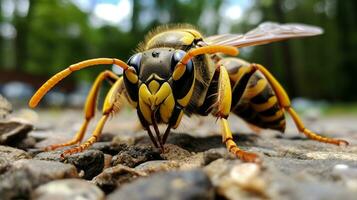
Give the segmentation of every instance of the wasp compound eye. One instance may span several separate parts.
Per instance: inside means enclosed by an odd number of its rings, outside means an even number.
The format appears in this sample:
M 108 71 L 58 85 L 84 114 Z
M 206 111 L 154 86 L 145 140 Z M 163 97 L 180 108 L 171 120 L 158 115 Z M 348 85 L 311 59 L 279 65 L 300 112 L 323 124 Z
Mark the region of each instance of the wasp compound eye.
M 171 70 L 173 71 L 178 62 L 183 58 L 186 53 L 185 51 L 181 50 L 177 50 L 173 55 L 171 61 Z
M 138 53 L 129 58 L 129 60 L 127 62 L 128 65 L 134 67 L 137 73 L 139 73 L 141 61 L 142 55 L 142 53 Z
M 173 92 L 175 97 L 179 100 L 185 98 L 189 93 L 192 87 L 193 81 L 195 77 L 194 76 L 194 65 L 192 61 L 193 60 L 189 60 L 186 65 L 185 70 L 182 75 L 179 79 L 173 81 Z M 171 62 L 171 68 L 173 72 L 175 68 L 180 60 L 185 56 L 186 52 L 181 50 L 177 50 L 173 55 Z M 181 106 L 185 106 L 187 105 L 183 105 Z
M 137 75 L 139 72 L 141 63 L 142 53 L 138 53 L 129 58 L 130 59 L 126 62 L 129 66 L 134 68 L 136 70 L 129 71 L 125 73 L 124 74 L 123 79 L 124 77 L 124 83 L 128 93 L 131 100 L 136 102 L 138 99 L 138 80 L 137 82 L 138 77 Z

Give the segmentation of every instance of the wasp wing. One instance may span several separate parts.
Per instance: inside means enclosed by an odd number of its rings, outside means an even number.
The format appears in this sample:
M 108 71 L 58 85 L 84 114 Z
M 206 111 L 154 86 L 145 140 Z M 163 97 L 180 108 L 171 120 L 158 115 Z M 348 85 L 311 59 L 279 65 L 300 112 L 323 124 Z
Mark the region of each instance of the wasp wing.
M 253 46 L 258 45 L 265 44 L 277 41 L 291 38 L 311 36 L 322 34 L 323 30 L 319 27 L 302 24 L 281 24 L 270 22 L 266 22 L 261 24 L 256 28 L 252 30 L 245 34 L 225 34 L 210 36 L 204 39 L 204 42 L 208 45 L 222 45 L 240 47 Z

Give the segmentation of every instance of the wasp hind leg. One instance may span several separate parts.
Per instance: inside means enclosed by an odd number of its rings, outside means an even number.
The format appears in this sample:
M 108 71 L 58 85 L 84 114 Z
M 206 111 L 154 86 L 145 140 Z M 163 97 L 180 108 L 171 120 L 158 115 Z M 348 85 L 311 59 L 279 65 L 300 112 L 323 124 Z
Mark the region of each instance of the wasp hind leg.
M 287 94 L 281 85 L 267 69 L 261 65 L 257 64 L 251 64 L 250 66 L 254 69 L 261 72 L 266 78 L 273 89 L 278 99 L 278 101 L 282 108 L 290 114 L 296 126 L 300 132 L 301 132 L 309 138 L 320 142 L 329 143 L 337 145 L 346 145 L 350 144 L 348 142 L 344 140 L 325 137 L 317 134 L 310 130 L 306 128 L 305 127 L 302 121 L 298 115 L 295 111 L 291 106 L 290 100 Z
M 222 65 L 217 69 L 219 74 L 217 87 L 218 93 L 217 92 L 216 102 L 212 105 L 214 106 L 213 111 L 214 115 L 219 118 L 223 142 L 231 153 L 235 155 L 242 160 L 248 162 L 260 162 L 260 159 L 258 155 L 253 153 L 247 152 L 239 148 L 235 142 L 234 143 L 233 138 L 227 119 L 230 112 L 232 99 L 232 93 L 229 76 L 227 71 L 225 67 Z
M 119 101 L 120 104 L 122 99 L 119 98 L 123 97 L 123 92 L 125 91 L 123 85 L 123 79 L 119 78 L 110 89 L 106 96 L 105 100 L 104 100 L 102 112 L 102 116 L 98 123 L 97 124 L 95 129 L 93 132 L 91 137 L 86 141 L 78 146 L 65 151 L 61 154 L 62 159 L 65 155 L 70 155 L 76 153 L 81 152 L 89 147 L 98 140 L 102 132 L 102 130 L 109 116 L 113 113 L 118 112 L 120 108 L 118 103 Z
M 51 145 L 47 147 L 45 147 L 45 151 L 54 150 L 58 148 L 63 147 L 70 146 L 81 142 L 85 134 L 88 125 L 91 119 L 94 117 L 95 113 L 96 103 L 99 90 L 104 80 L 115 81 L 119 79 L 119 77 L 112 72 L 107 70 L 105 71 L 100 73 L 93 84 L 91 89 L 87 97 L 86 102 L 84 108 L 85 119 L 81 127 L 73 139 L 64 143 Z

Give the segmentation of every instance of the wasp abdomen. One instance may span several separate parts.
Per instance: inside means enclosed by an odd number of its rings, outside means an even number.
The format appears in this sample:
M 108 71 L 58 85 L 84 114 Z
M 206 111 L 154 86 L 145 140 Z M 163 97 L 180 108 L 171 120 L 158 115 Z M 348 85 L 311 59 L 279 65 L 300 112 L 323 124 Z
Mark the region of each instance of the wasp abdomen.
M 222 64 L 228 66 L 230 78 L 232 85 L 232 104 L 231 111 L 249 123 L 256 125 L 262 128 L 268 128 L 277 130 L 283 132 L 285 131 L 285 118 L 284 113 L 272 88 L 265 77 L 261 74 L 253 69 L 250 64 L 240 59 L 231 58 L 221 60 Z

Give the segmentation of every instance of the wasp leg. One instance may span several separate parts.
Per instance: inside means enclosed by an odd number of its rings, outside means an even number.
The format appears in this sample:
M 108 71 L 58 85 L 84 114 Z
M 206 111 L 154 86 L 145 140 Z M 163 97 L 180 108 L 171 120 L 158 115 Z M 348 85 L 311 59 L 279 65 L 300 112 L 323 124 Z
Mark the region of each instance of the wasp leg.
M 68 76 L 75 71 L 76 71 L 89 67 L 102 64 L 116 64 L 114 65 L 120 67 L 126 71 L 129 67 L 126 63 L 118 59 L 112 58 L 98 58 L 96 59 L 92 59 L 83 61 L 72 65 L 58 73 L 53 76 L 42 85 L 36 92 L 32 97 L 29 102 L 29 107 L 33 108 L 37 106 L 40 101 L 43 97 L 48 91 L 62 80 Z
M 103 105 L 102 116 L 90 138 L 85 142 L 74 148 L 64 151 L 61 155 L 62 159 L 65 155 L 70 155 L 75 153 L 80 152 L 88 148 L 94 143 L 97 141 L 100 136 L 102 132 L 103 127 L 107 120 L 110 115 L 114 112 L 118 112 L 120 108 L 119 108 L 117 103 L 120 102 L 122 95 L 124 91 L 123 83 L 123 79 L 119 78 L 110 89 L 106 97 Z
M 298 115 L 295 111 L 291 106 L 290 100 L 287 94 L 281 85 L 267 69 L 261 65 L 257 64 L 252 64 L 251 67 L 259 71 L 265 76 L 272 87 L 275 93 L 282 108 L 290 114 L 293 120 L 299 131 L 306 135 L 308 138 L 322 142 L 327 143 L 335 144 L 336 145 L 346 145 L 350 144 L 347 141 L 339 139 L 335 139 L 322 136 L 319 135 L 306 128 L 305 127 L 302 121 Z
M 218 117 L 220 121 L 222 135 L 222 139 L 226 146 L 229 151 L 244 161 L 249 162 L 260 162 L 258 155 L 248 152 L 241 150 L 233 140 L 232 134 L 228 123 L 227 118 L 230 112 L 232 99 L 232 94 L 229 76 L 227 71 L 223 65 L 218 68 L 219 71 L 218 88 L 216 111 L 214 111 L 214 115 Z
M 79 131 L 78 131 L 73 139 L 67 142 L 61 144 L 57 144 L 51 145 L 45 148 L 46 151 L 50 150 L 54 150 L 58 148 L 73 145 L 78 143 L 82 141 L 83 138 L 88 125 L 90 121 L 94 116 L 95 114 L 96 102 L 99 90 L 101 85 L 104 80 L 115 80 L 115 81 L 120 78 L 112 72 L 107 70 L 98 75 L 87 97 L 84 109 L 85 119 Z
M 147 126 L 146 129 L 151 140 L 154 146 L 157 148 L 159 147 L 153 134 L 149 126 Z

